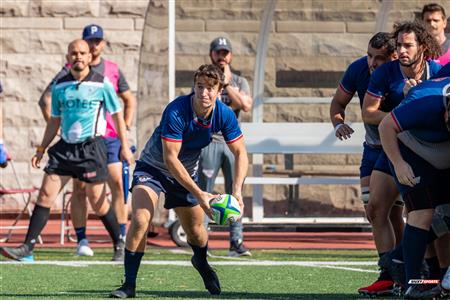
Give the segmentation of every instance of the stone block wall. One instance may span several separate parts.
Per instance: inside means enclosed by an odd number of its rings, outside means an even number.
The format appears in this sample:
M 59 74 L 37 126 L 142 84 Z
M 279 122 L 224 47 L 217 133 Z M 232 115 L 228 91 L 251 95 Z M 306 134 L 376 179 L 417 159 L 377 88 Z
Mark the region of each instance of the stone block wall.
M 6 145 L 13 156 L 18 176 L 24 186 L 41 186 L 42 170 L 32 170 L 29 161 L 42 137 L 44 124 L 37 102 L 43 90 L 64 63 L 67 43 L 81 36 L 82 27 L 90 23 L 96 23 L 104 27 L 108 43 L 103 56 L 118 62 L 139 102 L 137 126 L 132 136 L 142 146 L 159 120 L 161 112 L 168 101 L 167 70 L 168 31 L 167 20 L 167 0 L 97 0 L 87 1 L 29 0 L 2 0 L 0 4 L 0 80 L 4 89 L 1 100 Z M 271 28 L 268 53 L 265 68 L 265 96 L 297 96 L 331 97 L 336 88 L 281 87 L 277 85 L 277 72 L 284 71 L 343 72 L 350 62 L 365 54 L 368 40 L 374 32 L 380 0 L 278 0 Z M 261 16 L 266 0 L 177 0 L 176 5 L 176 72 L 195 70 L 201 64 L 209 62 L 208 53 L 210 40 L 220 35 L 228 36 L 232 41 L 234 53 L 233 67 L 249 80 L 252 89 L 253 83 L 256 48 Z M 265 105 L 263 121 L 328 122 L 328 104 L 313 103 L 293 105 Z M 301 187 L 302 199 L 318 199 L 328 205 L 347 207 L 348 203 L 354 203 L 353 209 L 360 211 L 357 187 L 350 187 L 342 191 L 335 187 Z M 312 155 L 294 156 L 295 169 L 332 171 L 338 169 L 357 170 L 360 157 L 348 155 L 336 157 Z M 388 16 L 389 26 L 396 21 L 413 19 L 428 1 L 418 0 L 395 0 Z M 286 200 L 286 187 L 270 188 L 265 192 L 269 201 Z M 11 167 L 0 171 L 1 184 L 7 187 L 17 187 Z M 269 168 L 283 169 L 284 161 L 283 155 L 267 155 L 264 161 Z M 347 118 L 352 121 L 361 121 L 358 103 L 351 103 L 347 111 Z M 190 92 L 190 87 L 177 85 L 177 94 Z M 450 12 L 449 0 L 435 0 L 445 7 Z M 251 114 L 243 114 L 243 120 L 250 120 Z M 3 198 L 0 203 L 3 209 L 8 209 Z M 15 202 L 10 207 L 19 207 L 21 203 Z
M 139 65 L 139 51 L 141 44 L 143 26 L 148 0 L 121 1 L 115 0 L 73 1 L 41 0 L 24 0 L 16 1 L 2 0 L 0 4 L 0 45 L 0 80 L 4 91 L 1 97 L 1 108 L 3 112 L 3 123 L 5 143 L 14 160 L 14 165 L 21 184 L 25 187 L 41 185 L 43 171 L 32 169 L 29 163 L 37 145 L 41 142 L 45 125 L 38 105 L 38 101 L 43 90 L 64 64 L 68 43 L 75 38 L 81 38 L 82 29 L 88 24 L 95 23 L 103 26 L 108 43 L 104 51 L 104 57 L 117 62 L 128 81 L 133 92 L 137 93 L 137 72 Z M 19 187 L 13 170 L 10 166 L 0 171 L 1 185 L 5 187 Z M 0 203 L 3 212 L 17 209 L 23 205 L 20 197 L 7 198 L 2 197 Z M 56 201 L 55 208 L 59 209 L 60 201 Z

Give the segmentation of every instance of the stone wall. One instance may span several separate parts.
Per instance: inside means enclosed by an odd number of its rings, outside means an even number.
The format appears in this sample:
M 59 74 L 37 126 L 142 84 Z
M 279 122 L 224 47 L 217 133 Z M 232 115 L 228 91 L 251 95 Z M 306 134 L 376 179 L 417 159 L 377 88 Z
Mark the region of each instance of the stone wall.
M 13 157 L 18 176 L 24 186 L 41 186 L 42 170 L 32 170 L 29 161 L 42 137 L 44 125 L 37 102 L 42 91 L 63 64 L 68 41 L 81 36 L 82 27 L 90 23 L 97 23 L 105 29 L 108 44 L 104 56 L 118 62 L 139 102 L 137 137 L 133 135 L 142 147 L 158 120 L 161 112 L 168 100 L 167 73 L 167 0 L 96 0 L 90 1 L 34 0 L 2 0 L 0 4 L 1 46 L 0 77 L 4 90 L 1 99 L 6 144 Z M 380 0 L 278 0 L 270 36 L 265 78 L 265 96 L 312 96 L 331 97 L 335 88 L 277 87 L 277 71 L 343 72 L 350 61 L 365 54 L 368 40 L 373 33 L 380 4 Z M 176 5 L 176 62 L 177 74 L 195 70 L 200 64 L 208 62 L 209 42 L 218 35 L 226 35 L 232 40 L 234 52 L 233 67 L 249 80 L 252 88 L 259 21 L 265 4 L 264 0 L 177 0 Z M 328 104 L 314 104 L 298 105 L 265 105 L 264 121 L 328 122 Z M 301 187 L 302 199 L 322 199 L 327 205 L 360 211 L 357 186 L 342 190 L 335 187 Z M 296 169 L 318 170 L 357 169 L 360 157 L 347 155 L 333 156 L 304 155 L 294 157 Z M 387 22 L 413 19 L 428 1 L 410 0 L 395 0 Z M 287 200 L 287 187 L 269 188 L 265 193 L 267 200 Z M 12 170 L 9 166 L 0 173 L 2 186 L 17 186 Z M 281 155 L 270 155 L 265 158 L 266 164 L 279 169 L 283 168 L 285 158 Z M 349 120 L 360 121 L 359 105 L 353 102 L 348 109 L 347 116 Z M 189 92 L 190 87 L 177 85 L 177 94 Z M 450 11 L 450 0 L 436 0 L 442 4 Z M 7 204 L 16 209 L 22 204 L 18 201 Z M 250 120 L 250 114 L 243 115 L 243 120 Z
M 75 38 L 80 38 L 84 26 L 93 23 L 101 25 L 105 31 L 105 36 L 108 42 L 104 52 L 104 56 L 118 63 L 133 92 L 137 93 L 137 72 L 139 64 L 139 57 L 144 19 L 148 1 L 144 0 L 126 1 L 110 0 L 78 1 L 42 0 L 28 1 L 24 0 L 14 1 L 2 0 L 0 4 L 1 27 L 0 42 L 1 46 L 0 67 L 0 78 L 4 91 L 0 98 L 4 117 L 3 123 L 5 143 L 14 160 L 14 164 L 20 181 L 24 187 L 41 185 L 43 171 L 32 169 L 29 162 L 35 150 L 34 146 L 40 144 L 45 126 L 38 104 L 39 97 L 47 85 L 60 69 L 64 63 L 68 43 Z M 1 170 L 1 185 L 7 187 L 18 187 L 11 166 Z M 2 198 L 0 204 L 3 211 L 8 211 L 22 206 L 21 198 L 17 197 L 14 201 Z

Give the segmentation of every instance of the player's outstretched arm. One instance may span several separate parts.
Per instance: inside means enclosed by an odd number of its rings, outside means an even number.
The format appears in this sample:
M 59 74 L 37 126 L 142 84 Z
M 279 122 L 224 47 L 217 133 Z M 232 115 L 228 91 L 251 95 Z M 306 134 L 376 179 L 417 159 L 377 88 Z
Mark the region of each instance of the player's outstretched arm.
M 242 215 L 244 210 L 244 206 L 242 194 L 242 190 L 245 178 L 247 174 L 248 166 L 248 157 L 243 137 L 242 138 L 232 143 L 228 144 L 229 149 L 233 154 L 235 158 L 235 177 L 233 181 L 233 194 L 238 201 L 241 207 Z
M 407 185 L 411 187 L 415 185 L 415 176 L 411 167 L 406 161 L 404 161 L 400 151 L 397 138 L 397 134 L 401 131 L 396 124 L 391 114 L 388 114 L 382 121 L 379 126 L 380 139 L 382 143 L 383 149 L 394 167 L 397 178 L 401 184 Z
M 212 212 L 209 204 L 209 200 L 218 196 L 214 195 L 201 190 L 191 177 L 186 169 L 181 162 L 178 157 L 182 144 L 181 142 L 173 142 L 162 139 L 163 151 L 163 157 L 164 161 L 169 171 L 176 180 L 185 188 L 195 196 L 198 200 L 200 205 L 205 212 L 209 218 L 213 219 Z
M 338 87 L 334 96 L 331 102 L 330 109 L 330 119 L 335 129 L 335 136 L 341 140 L 350 138 L 354 131 L 349 125 L 345 124 L 345 111 L 346 107 L 350 102 L 353 96 L 353 95 L 348 93 L 344 91 L 339 87 Z

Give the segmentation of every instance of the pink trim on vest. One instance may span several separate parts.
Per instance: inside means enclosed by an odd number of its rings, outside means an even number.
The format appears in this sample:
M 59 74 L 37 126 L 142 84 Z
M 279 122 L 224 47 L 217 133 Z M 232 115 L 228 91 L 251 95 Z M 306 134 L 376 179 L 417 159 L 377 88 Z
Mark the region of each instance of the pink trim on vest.
M 112 84 L 116 93 L 118 93 L 118 89 L 119 75 L 120 77 L 118 65 L 111 61 L 104 59 L 103 58 L 104 65 L 104 69 L 103 76 L 107 77 Z M 106 113 L 106 124 L 107 122 L 106 131 L 104 137 L 106 137 L 117 138 L 118 136 L 117 131 L 115 127 L 114 122 L 111 115 L 107 112 Z M 66 67 L 70 69 L 72 64 L 66 63 L 65 66 Z
M 450 62 L 450 47 L 449 47 L 446 52 L 447 53 L 445 53 L 436 60 L 436 62 L 443 66 Z
M 119 71 L 118 65 L 111 61 L 104 59 L 104 73 L 103 75 L 107 77 L 109 79 L 113 86 L 116 93 L 118 93 Z M 104 137 L 108 137 L 117 138 L 118 136 L 117 131 L 115 127 L 114 122 L 111 115 L 107 112 L 106 113 L 106 124 L 107 122 L 106 131 Z

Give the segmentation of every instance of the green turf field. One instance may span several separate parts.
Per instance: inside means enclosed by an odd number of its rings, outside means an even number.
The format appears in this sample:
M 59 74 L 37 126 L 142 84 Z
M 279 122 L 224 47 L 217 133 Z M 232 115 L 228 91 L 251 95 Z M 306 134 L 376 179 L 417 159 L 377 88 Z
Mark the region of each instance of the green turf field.
M 227 251 L 212 251 L 213 257 L 209 259 L 217 270 L 222 286 L 222 294 L 218 297 L 211 297 L 204 288 L 200 276 L 189 263 L 190 253 L 174 253 L 168 250 L 160 250 L 150 249 L 144 257 L 145 264 L 141 265 L 137 287 L 137 296 L 141 299 L 211 299 L 215 298 L 230 299 L 363 299 L 354 292 L 360 287 L 376 279 L 376 256 L 374 251 L 310 250 L 254 250 L 252 259 L 232 259 L 225 257 Z M 0 299 L 87 299 L 108 297 L 109 292 L 119 286 L 123 275 L 123 264 L 110 264 L 111 251 L 95 249 L 95 256 L 90 258 L 78 258 L 73 255 L 73 249 L 45 249 L 36 251 L 35 255 L 36 263 L 7 264 L 2 259 L 0 265 Z M 52 261 L 43 265 L 44 261 Z

